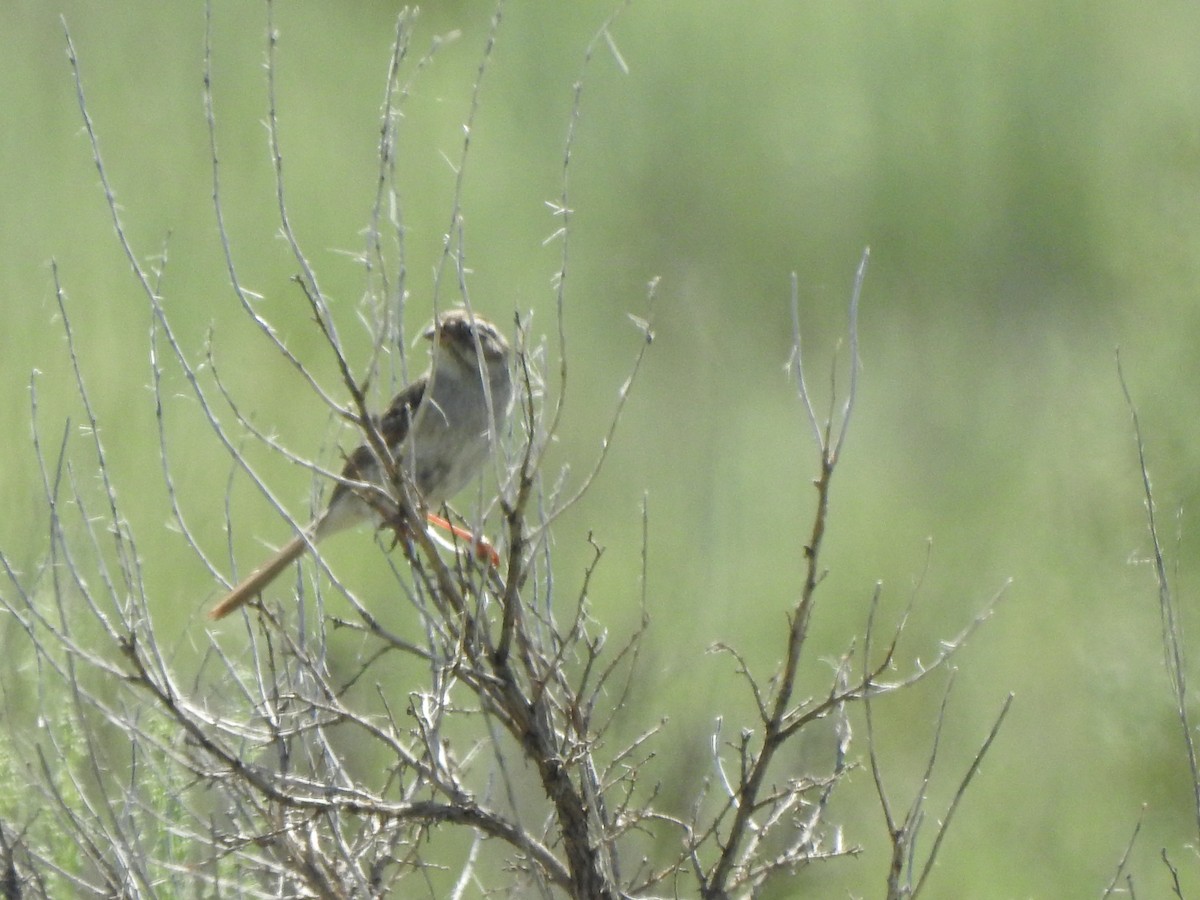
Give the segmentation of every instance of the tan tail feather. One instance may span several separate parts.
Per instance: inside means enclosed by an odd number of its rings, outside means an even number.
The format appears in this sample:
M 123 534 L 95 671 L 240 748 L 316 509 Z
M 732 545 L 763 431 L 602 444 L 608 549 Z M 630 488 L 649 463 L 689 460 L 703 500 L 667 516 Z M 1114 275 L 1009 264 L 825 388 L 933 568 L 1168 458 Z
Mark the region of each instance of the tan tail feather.
M 233 588 L 207 613 L 210 619 L 219 621 L 257 596 L 313 543 L 362 519 L 364 515 L 358 514 L 358 507 L 335 502 L 325 514 L 313 522 L 306 530 L 306 535 L 298 535 Z M 430 513 L 426 517 L 430 523 L 450 531 L 458 537 L 472 542 L 478 558 L 490 560 L 493 566 L 499 566 L 499 554 L 485 539 L 477 538 L 440 516 Z
M 309 540 L 304 536 L 297 536 L 232 589 L 209 613 L 209 618 L 216 620 L 223 618 L 260 594 L 273 580 L 305 551 L 309 545 Z

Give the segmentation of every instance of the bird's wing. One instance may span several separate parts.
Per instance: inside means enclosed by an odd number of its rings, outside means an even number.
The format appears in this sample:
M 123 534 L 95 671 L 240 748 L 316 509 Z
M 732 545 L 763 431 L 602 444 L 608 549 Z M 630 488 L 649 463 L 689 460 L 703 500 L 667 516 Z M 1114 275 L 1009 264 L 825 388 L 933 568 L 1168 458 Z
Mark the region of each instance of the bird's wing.
M 407 436 L 413 419 L 425 393 L 426 381 L 423 377 L 411 383 L 396 395 L 382 417 L 374 423 L 385 443 L 394 456 L 399 454 L 400 448 Z M 355 481 L 372 480 L 363 476 L 379 466 L 376 451 L 368 442 L 361 445 L 349 456 L 341 474 L 344 479 Z M 343 482 L 338 485 L 330 502 L 350 488 Z

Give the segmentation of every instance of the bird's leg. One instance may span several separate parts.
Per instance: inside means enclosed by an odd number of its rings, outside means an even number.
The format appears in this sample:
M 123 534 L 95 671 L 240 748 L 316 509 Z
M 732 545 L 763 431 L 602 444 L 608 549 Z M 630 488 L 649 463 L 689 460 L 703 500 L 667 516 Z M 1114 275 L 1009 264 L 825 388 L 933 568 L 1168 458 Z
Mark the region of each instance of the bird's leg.
M 448 531 L 456 537 L 469 543 L 479 560 L 486 560 L 494 567 L 498 567 L 500 562 L 499 553 L 487 539 L 481 536 L 477 537 L 464 529 L 452 523 L 447 519 L 434 513 L 426 513 L 426 519 L 430 524 Z
M 500 563 L 499 553 L 485 537 L 477 537 L 468 531 L 452 523 L 447 518 L 429 511 L 425 516 L 427 522 L 437 528 L 447 531 L 458 539 L 466 542 L 472 547 L 477 559 L 489 562 L 492 567 L 498 568 Z M 392 550 L 403 540 L 407 540 L 410 533 L 409 525 L 397 514 L 382 518 L 379 529 L 389 528 L 393 533 Z

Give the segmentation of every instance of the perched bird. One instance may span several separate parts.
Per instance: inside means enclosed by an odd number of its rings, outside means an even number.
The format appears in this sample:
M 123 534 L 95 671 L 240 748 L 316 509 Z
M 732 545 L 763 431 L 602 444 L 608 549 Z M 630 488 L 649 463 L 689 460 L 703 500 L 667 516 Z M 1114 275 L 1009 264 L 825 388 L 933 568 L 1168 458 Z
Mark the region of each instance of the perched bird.
M 493 324 L 461 307 L 441 314 L 423 335 L 432 341 L 430 370 L 397 394 L 376 426 L 395 464 L 408 474 L 428 509 L 433 509 L 459 492 L 479 473 L 492 452 L 507 417 L 512 397 L 509 344 Z M 388 469 L 369 442 L 357 448 L 348 459 L 325 510 L 302 531 L 227 593 L 208 615 L 219 620 L 257 596 L 309 546 L 334 533 L 365 521 L 380 521 L 385 496 L 350 482 L 386 487 Z M 450 527 L 443 518 L 430 514 L 429 521 Z

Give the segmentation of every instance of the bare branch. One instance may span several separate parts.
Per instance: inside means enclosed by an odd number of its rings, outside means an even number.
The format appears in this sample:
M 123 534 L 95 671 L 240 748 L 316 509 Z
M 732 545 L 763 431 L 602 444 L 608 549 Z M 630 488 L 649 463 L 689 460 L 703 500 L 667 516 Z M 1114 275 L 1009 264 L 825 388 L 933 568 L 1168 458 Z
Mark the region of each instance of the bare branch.
M 961 780 L 950 804 L 941 820 L 924 866 L 911 895 L 914 899 L 920 892 L 932 870 L 937 856 L 954 814 L 958 808 L 967 789 L 977 773 L 1001 726 L 1011 707 L 1014 695 L 1010 693 L 1006 697 L 996 718 L 987 736 L 972 760 L 968 769 Z M 932 768 L 933 755 L 931 754 L 930 763 Z
M 1143 805 L 1129 840 L 1115 871 L 1112 880 L 1106 888 L 1102 896 L 1103 900 L 1112 897 L 1119 889 L 1119 885 L 1126 872 L 1129 859 L 1145 819 L 1146 806 Z M 1177 896 L 1183 896 L 1178 894 L 1178 883 L 1176 880 Z
M 1187 702 L 1188 688 L 1182 632 L 1176 607 L 1176 600 L 1169 579 L 1157 522 L 1155 503 L 1139 416 L 1126 380 L 1118 351 L 1116 358 L 1118 379 L 1131 417 L 1144 496 L 1147 527 L 1151 541 L 1154 569 L 1158 590 L 1165 664 L 1171 683 L 1191 775 L 1193 808 L 1197 831 L 1200 836 L 1200 753 L 1197 748 Z

